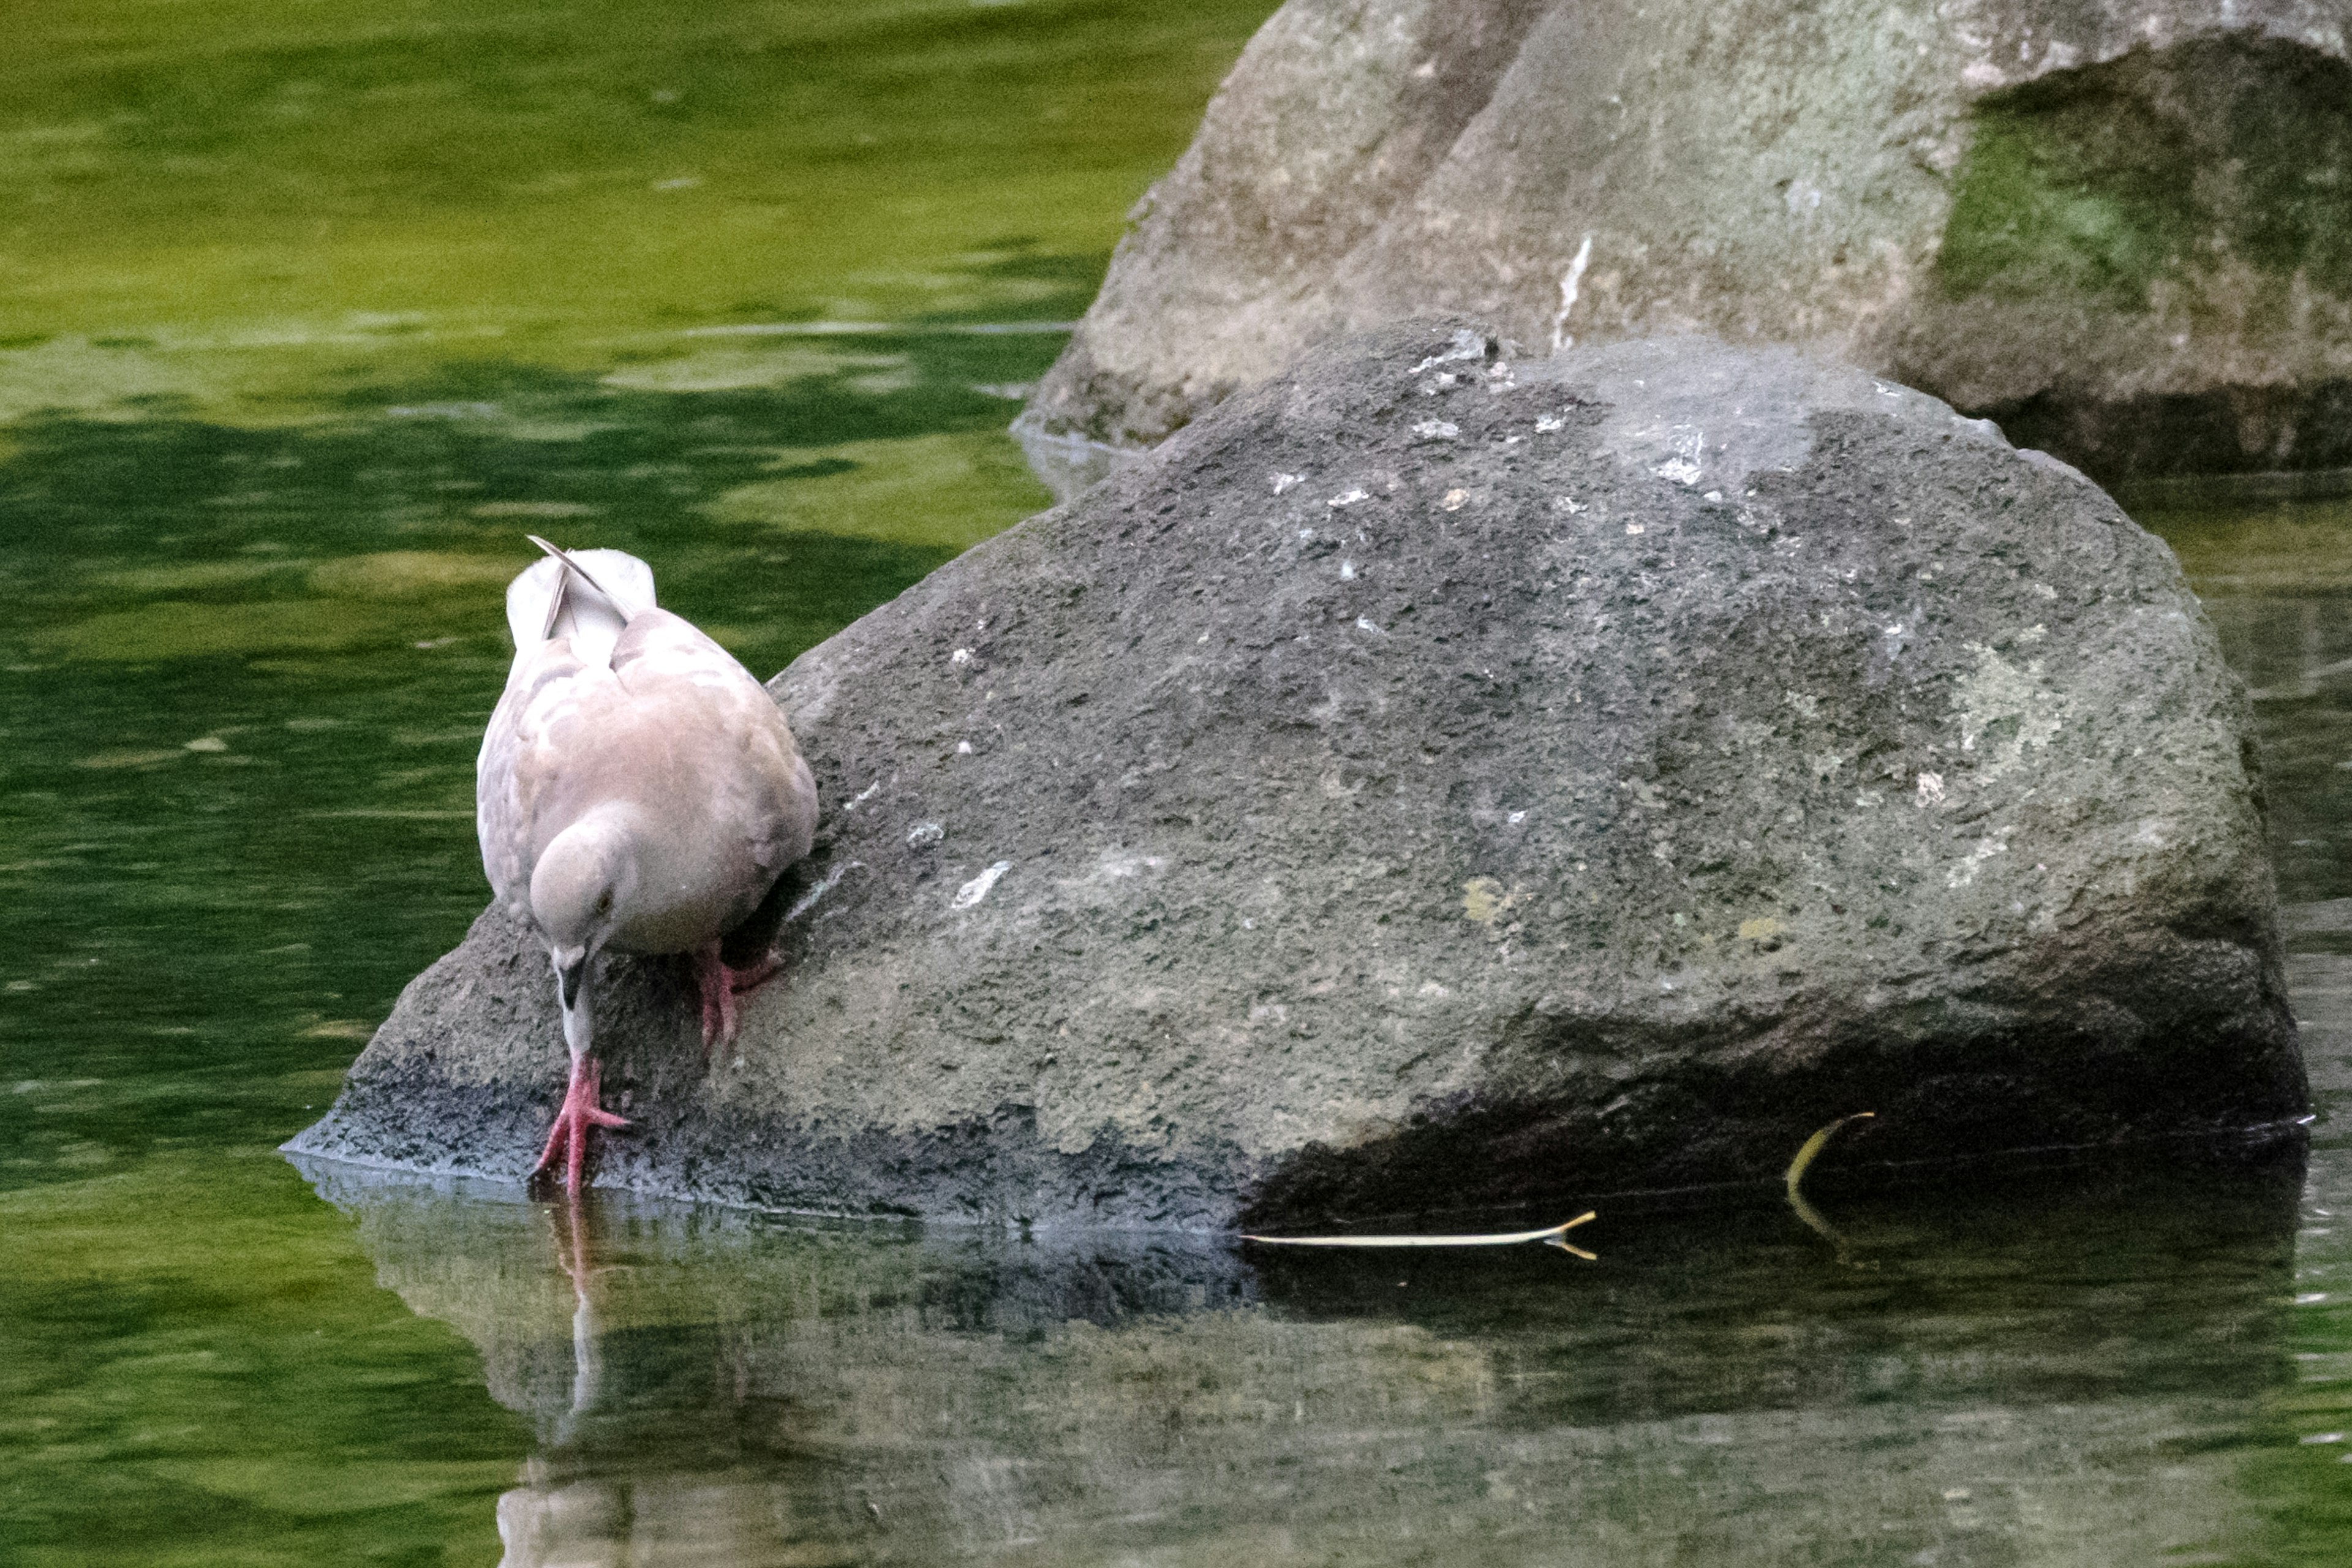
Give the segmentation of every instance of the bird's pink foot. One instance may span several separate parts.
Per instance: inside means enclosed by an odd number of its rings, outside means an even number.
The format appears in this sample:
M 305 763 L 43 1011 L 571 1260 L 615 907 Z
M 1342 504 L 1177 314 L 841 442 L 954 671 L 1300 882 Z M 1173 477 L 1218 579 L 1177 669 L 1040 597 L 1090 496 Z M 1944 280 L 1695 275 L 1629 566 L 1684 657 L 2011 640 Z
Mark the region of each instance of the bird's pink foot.
M 782 960 L 772 952 L 762 955 L 757 963 L 748 968 L 729 969 L 731 990 L 738 994 L 748 993 L 772 978 L 782 968 Z
M 601 1069 L 593 1056 L 584 1056 L 574 1060 L 565 1097 L 540 1159 L 530 1173 L 533 1178 L 550 1170 L 560 1157 L 564 1163 L 566 1190 L 576 1194 L 581 1189 L 584 1160 L 591 1128 L 617 1128 L 628 1125 L 625 1118 L 602 1110 L 599 1103 Z
M 745 969 L 731 968 L 721 959 L 719 942 L 714 941 L 696 951 L 694 963 L 701 1006 L 701 1030 L 707 1058 L 715 1044 L 731 1047 L 737 1034 L 739 1012 L 734 997 L 751 990 L 772 976 L 782 965 L 773 953 L 765 954 L 756 964 Z

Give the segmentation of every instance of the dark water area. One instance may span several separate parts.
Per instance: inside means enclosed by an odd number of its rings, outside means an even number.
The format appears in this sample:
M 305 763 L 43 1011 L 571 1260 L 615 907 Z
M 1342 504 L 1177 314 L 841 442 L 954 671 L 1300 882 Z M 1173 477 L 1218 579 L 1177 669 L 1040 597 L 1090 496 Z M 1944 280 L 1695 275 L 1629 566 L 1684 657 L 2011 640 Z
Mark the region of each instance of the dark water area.
M 472 832 L 472 759 L 509 658 L 499 600 L 533 533 L 643 553 L 675 606 L 763 674 L 1045 500 L 1003 428 L 1097 280 L 1128 205 L 1169 161 L 1265 5 L 712 5 L 673 24 L 651 8 L 360 6 L 331 17 L 226 0 L 197 14 L 96 3 L 43 8 L 0 70 L 0 216 L 46 264 L 0 273 L 0 1564 L 833 1563 L 2341 1564 L 2352 1549 L 2352 504 L 2321 501 L 2140 513 L 2176 547 L 2253 700 L 2319 1121 L 2306 1160 L 2085 1161 L 2026 1181 L 1976 1168 L 1891 1190 L 1824 1180 L 1811 1224 L 1770 1192 L 1610 1208 L 1577 1236 L 1599 1254 L 1276 1255 L 1212 1237 L 981 1235 L 674 1207 L 600 1194 L 576 1209 L 505 1190 L 287 1164 L 275 1146 L 315 1117 L 404 982 L 457 939 L 486 897 Z M 446 132 L 424 156 L 407 117 L 425 100 Z

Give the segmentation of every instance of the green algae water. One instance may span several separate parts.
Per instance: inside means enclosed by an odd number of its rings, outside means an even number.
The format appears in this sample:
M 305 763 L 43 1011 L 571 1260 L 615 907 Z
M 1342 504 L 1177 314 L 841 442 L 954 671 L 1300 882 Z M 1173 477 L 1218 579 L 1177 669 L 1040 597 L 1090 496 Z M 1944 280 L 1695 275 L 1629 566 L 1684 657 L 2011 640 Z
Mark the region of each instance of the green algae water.
M 1003 428 L 1095 287 L 1129 205 L 1171 159 L 1266 5 L 505 4 L 80 3 L 20 7 L 0 62 L 0 1565 L 436 1563 L 2341 1563 L 2352 1527 L 2352 509 L 2334 502 L 2147 515 L 2179 551 L 2256 702 L 2306 1044 L 2322 1107 L 2308 1168 L 2089 1173 L 2036 1189 L 1962 1177 L 1927 1195 L 1816 1194 L 1830 1237 L 1770 1202 L 1602 1216 L 1590 1265 L 1548 1251 L 1466 1258 L 1268 1258 L 1185 1237 L 1027 1238 L 807 1223 L 597 1198 L 575 1211 L 499 1190 L 288 1166 L 274 1146 L 315 1116 L 403 982 L 457 940 L 485 897 L 471 832 L 471 759 L 508 658 L 499 598 L 533 532 L 644 553 L 675 605 L 762 673 L 1043 501 Z

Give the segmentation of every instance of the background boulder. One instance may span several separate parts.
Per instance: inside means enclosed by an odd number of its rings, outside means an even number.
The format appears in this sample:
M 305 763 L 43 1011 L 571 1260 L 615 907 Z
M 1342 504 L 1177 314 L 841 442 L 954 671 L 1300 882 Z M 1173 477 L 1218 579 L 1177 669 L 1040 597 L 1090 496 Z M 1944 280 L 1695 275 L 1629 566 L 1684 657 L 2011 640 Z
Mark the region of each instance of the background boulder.
M 1319 352 L 1189 427 L 1138 468 L 980 546 L 805 655 L 774 681 L 816 771 L 827 814 L 784 922 L 784 974 L 750 1000 L 740 1058 L 704 1066 L 682 963 L 608 960 L 605 1095 L 639 1125 L 602 1143 L 608 1183 L 785 1209 L 1183 1227 L 1396 1215 L 1777 1173 L 1805 1133 L 1846 1111 L 1876 1110 L 1872 1157 L 1890 1160 L 2280 1123 L 2305 1105 L 2241 693 L 2169 552 L 2081 476 L 1923 395 L 1797 354 L 1687 339 L 1620 344 L 1515 366 L 1480 330 L 1454 323 L 1394 326 Z M 495 910 L 403 996 L 304 1152 L 515 1178 L 534 1156 L 563 1079 L 552 988 L 540 951 Z
M 1139 206 L 1098 299 L 1021 420 L 1036 453 L 1068 453 L 1069 439 L 1146 447 L 1315 342 L 1433 309 L 1475 311 L 1532 349 L 1696 329 L 1738 340 L 1805 343 L 1999 420 L 2016 441 L 2049 447 L 2107 481 L 2135 474 L 2352 466 L 2352 5 L 2341 0 L 2129 0 L 2096 7 L 2024 0 L 1959 4 L 1637 4 L 1621 0 L 1291 0 L 1261 30 L 1209 109 L 1193 147 Z

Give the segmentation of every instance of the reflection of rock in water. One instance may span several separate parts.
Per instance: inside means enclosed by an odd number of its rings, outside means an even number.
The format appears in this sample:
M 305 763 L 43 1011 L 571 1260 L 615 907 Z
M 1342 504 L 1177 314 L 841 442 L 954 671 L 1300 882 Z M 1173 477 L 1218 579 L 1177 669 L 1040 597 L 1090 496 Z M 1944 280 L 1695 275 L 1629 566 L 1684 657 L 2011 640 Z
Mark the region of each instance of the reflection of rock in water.
M 1181 1564 L 1454 1560 L 1500 1563 L 2139 1563 L 2245 1527 L 2230 1451 L 2283 1369 L 2279 1318 L 2288 1295 L 2296 1173 L 2205 1179 L 2201 1189 L 1987 1197 L 1959 1212 L 1836 1204 L 1856 1268 L 1777 1209 L 1703 1219 L 1612 1215 L 1600 1267 L 1538 1249 L 1507 1256 L 1251 1258 L 1124 1237 L 1073 1243 L 908 1231 L 787 1228 L 744 1215 L 615 1205 L 590 1210 L 594 1395 L 574 1409 L 581 1377 L 560 1213 L 419 1187 L 368 1187 L 325 1165 L 312 1173 L 329 1197 L 356 1211 L 384 1283 L 480 1344 L 495 1394 L 536 1421 L 543 1448 L 498 1510 L 507 1565 L 1109 1561 L 1130 1555 Z

